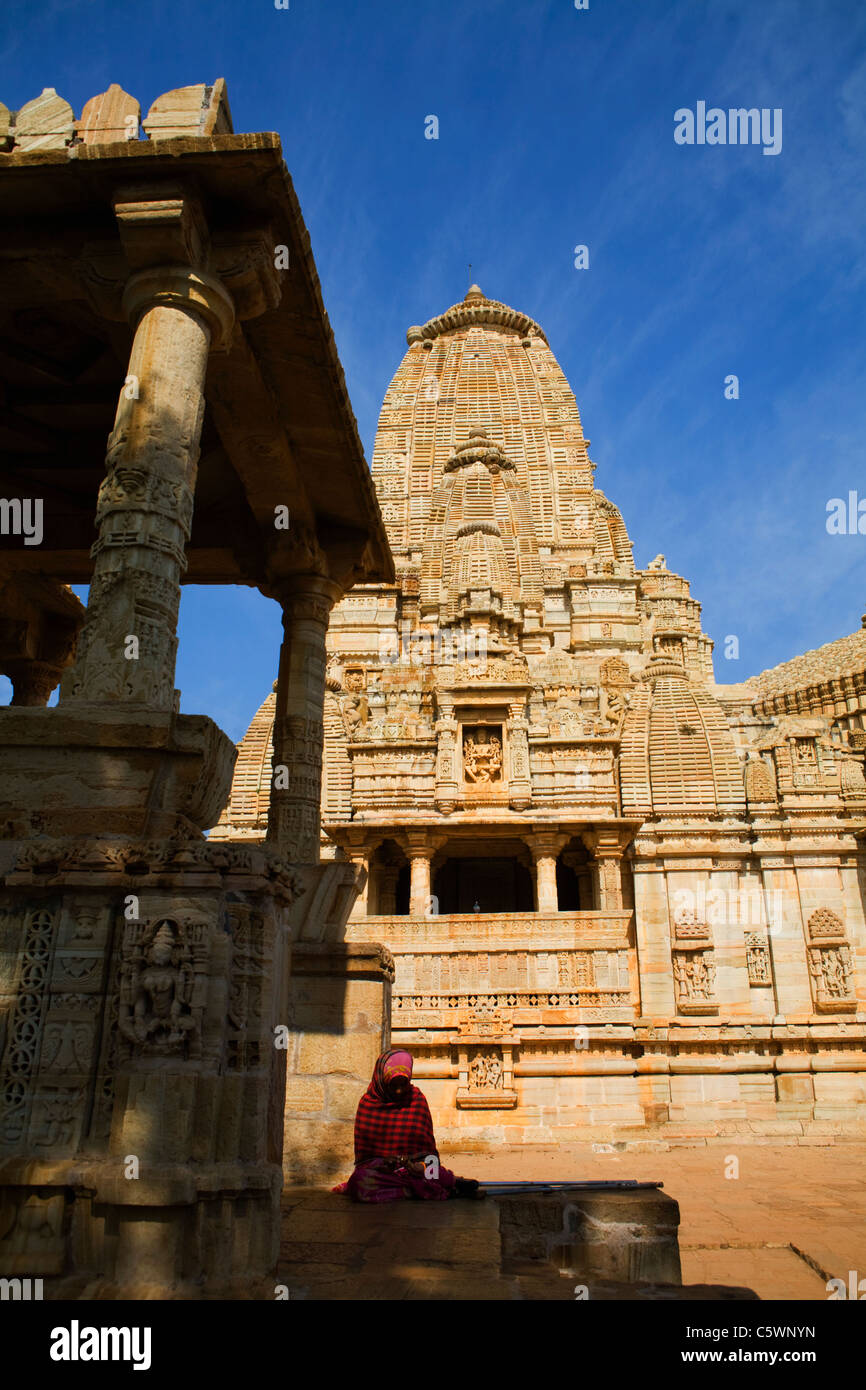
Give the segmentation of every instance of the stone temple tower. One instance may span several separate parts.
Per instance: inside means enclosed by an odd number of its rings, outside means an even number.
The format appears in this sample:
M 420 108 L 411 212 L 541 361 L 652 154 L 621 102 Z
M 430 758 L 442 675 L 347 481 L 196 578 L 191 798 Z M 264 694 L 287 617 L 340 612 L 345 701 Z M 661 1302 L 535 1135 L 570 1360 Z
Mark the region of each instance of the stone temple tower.
M 621 511 L 597 486 L 575 398 L 539 324 L 472 287 L 461 302 L 407 334 L 408 348 L 385 395 L 371 467 L 396 565 L 395 584 L 357 586 L 333 610 L 329 631 L 322 817 L 322 855 L 363 863 L 369 878 L 347 924 L 348 941 L 385 944 L 396 960 L 391 1038 L 409 1046 L 445 1142 L 546 1141 L 587 1136 L 756 1132 L 785 1120 L 795 1133 L 827 1121 L 862 1125 L 866 929 L 864 923 L 866 629 L 737 686 L 715 683 L 711 647 L 687 581 L 667 569 L 662 554 L 638 569 Z M 233 792 L 217 834 L 261 839 L 266 829 L 273 702 L 267 698 L 241 745 Z

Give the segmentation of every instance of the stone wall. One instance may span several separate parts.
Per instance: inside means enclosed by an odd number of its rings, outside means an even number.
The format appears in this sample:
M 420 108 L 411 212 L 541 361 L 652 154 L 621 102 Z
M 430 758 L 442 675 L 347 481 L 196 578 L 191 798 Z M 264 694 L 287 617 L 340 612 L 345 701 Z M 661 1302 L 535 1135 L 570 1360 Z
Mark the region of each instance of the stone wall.
M 354 1119 L 358 1101 L 369 1083 L 377 1056 L 390 1044 L 390 1002 L 393 967 L 389 953 L 380 946 L 333 944 L 294 947 L 288 1009 L 289 1041 L 287 1060 L 283 1170 L 286 1183 L 307 1184 L 345 1180 L 354 1166 Z

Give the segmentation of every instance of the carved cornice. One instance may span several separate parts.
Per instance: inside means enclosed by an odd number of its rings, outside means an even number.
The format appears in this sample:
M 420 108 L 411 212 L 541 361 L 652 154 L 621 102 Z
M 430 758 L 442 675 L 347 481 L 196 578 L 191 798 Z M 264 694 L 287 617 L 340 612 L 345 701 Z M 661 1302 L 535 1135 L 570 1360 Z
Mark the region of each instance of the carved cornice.
M 546 345 L 548 341 L 540 326 L 526 314 L 515 310 L 501 302 L 487 299 L 477 286 L 472 286 L 462 302 L 454 305 L 443 314 L 430 320 L 422 326 L 412 326 L 407 333 L 407 341 L 410 345 L 423 340 L 431 340 L 442 334 L 452 332 L 460 328 L 486 325 L 508 329 L 522 338 L 540 338 Z
M 123 841 L 83 838 L 70 840 L 48 839 L 26 846 L 18 852 L 5 876 L 7 885 L 39 882 L 48 884 L 79 874 L 118 877 L 141 889 L 159 886 L 163 875 L 213 873 L 221 875 L 245 874 L 270 880 L 285 901 L 293 902 L 305 892 L 298 876 L 284 860 L 265 846 L 238 846 L 225 843 L 188 840 Z

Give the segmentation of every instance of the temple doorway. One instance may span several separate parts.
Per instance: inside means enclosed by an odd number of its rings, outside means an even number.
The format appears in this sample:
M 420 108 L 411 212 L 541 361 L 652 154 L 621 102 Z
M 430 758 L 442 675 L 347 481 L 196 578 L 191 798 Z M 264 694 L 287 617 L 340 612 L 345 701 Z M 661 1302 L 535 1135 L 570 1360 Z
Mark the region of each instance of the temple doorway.
M 559 911 L 591 911 L 596 909 L 592 857 L 579 838 L 573 837 L 563 849 L 557 859 L 556 874 L 558 905 Z
M 368 915 L 408 915 L 410 898 L 410 874 L 408 860 L 402 848 L 393 840 L 388 839 L 381 843 L 371 858 L 369 870 L 368 903 Z
M 497 853 L 488 855 L 464 854 L 447 857 L 433 874 L 433 894 L 438 900 L 438 912 L 442 914 L 482 912 L 487 913 L 532 912 L 534 908 L 532 875 L 529 866 L 520 860 L 526 856 L 525 846 L 510 854 Z

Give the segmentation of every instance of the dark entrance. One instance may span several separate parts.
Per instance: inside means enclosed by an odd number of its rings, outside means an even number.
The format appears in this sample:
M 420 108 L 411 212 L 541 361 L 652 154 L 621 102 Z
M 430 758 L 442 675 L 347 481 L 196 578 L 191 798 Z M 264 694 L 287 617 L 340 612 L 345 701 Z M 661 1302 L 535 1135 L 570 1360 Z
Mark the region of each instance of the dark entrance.
M 438 899 L 439 914 L 473 913 L 476 902 L 482 912 L 533 912 L 533 891 L 532 878 L 528 869 L 513 857 L 456 857 L 447 859 L 433 876 L 433 893 Z

